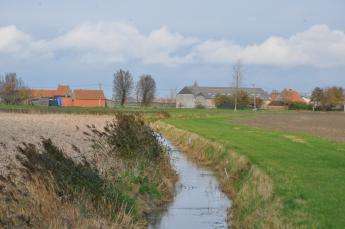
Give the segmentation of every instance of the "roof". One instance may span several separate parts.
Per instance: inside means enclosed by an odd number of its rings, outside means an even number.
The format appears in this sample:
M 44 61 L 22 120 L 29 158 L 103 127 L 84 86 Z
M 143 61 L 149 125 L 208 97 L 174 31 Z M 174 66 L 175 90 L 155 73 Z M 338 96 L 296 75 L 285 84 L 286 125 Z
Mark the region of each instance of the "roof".
M 70 91 L 70 87 L 67 85 L 59 85 L 57 89 L 58 90 L 44 90 L 46 89 L 31 90 L 31 96 L 35 98 L 36 97 L 49 97 L 64 96 L 68 95 L 68 94 Z
M 285 100 L 291 102 L 302 103 L 306 103 L 306 102 L 298 92 L 291 89 L 285 89 L 280 93 L 272 93 L 271 96 L 271 100 L 274 101 L 281 101 Z
M 34 97 L 50 97 L 61 96 L 65 96 L 66 94 L 65 92 L 56 90 L 31 90 L 31 96 Z
M 105 97 L 103 91 L 104 90 L 87 90 L 77 89 L 79 90 L 74 90 L 74 95 L 75 99 L 84 100 L 94 100 L 105 99 Z
M 208 99 L 214 98 L 218 95 L 231 95 L 235 93 L 236 89 L 237 88 L 231 87 L 202 87 L 196 86 L 198 87 L 191 86 L 187 86 L 182 89 L 178 94 L 192 94 L 195 96 L 199 96 L 199 95 L 203 96 Z M 264 89 L 258 88 L 239 88 L 239 90 L 247 92 L 250 95 L 254 95 L 254 93 L 257 97 L 264 98 L 262 99 L 268 98 L 268 93 L 263 90 Z
M 65 92 L 66 93 L 70 92 L 70 87 L 67 85 L 58 85 L 57 91 Z

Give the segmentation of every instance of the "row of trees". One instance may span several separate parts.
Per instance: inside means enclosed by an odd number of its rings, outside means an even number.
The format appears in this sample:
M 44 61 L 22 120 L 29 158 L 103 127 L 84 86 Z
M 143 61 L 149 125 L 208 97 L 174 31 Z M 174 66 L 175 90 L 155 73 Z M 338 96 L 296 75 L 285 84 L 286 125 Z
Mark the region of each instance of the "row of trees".
M 314 109 L 329 110 L 335 109 L 339 109 L 343 106 L 345 106 L 345 91 L 342 87 L 332 86 L 334 87 L 329 87 L 323 88 L 317 87 L 312 91 L 311 100 L 314 106 Z
M 7 73 L 3 76 L 0 76 L 0 102 L 7 104 L 19 104 L 25 102 L 30 96 L 30 88 L 26 87 L 22 79 L 18 77 L 17 77 L 16 73 Z
M 215 106 L 218 108 L 229 108 L 233 109 L 249 107 L 255 108 L 258 106 L 262 105 L 263 101 L 261 98 L 249 96 L 248 93 L 242 90 L 239 90 L 238 92 L 233 95 L 225 96 L 227 95 L 220 95 L 216 96 L 215 101 Z
M 122 107 L 132 93 L 134 88 L 134 83 L 132 75 L 129 71 L 125 71 L 121 69 L 114 74 L 113 89 L 113 95 L 115 100 L 119 102 Z M 138 102 L 145 106 L 149 105 L 152 101 L 155 95 L 156 89 L 156 85 L 155 81 L 151 75 L 143 74 L 138 81 L 135 86 L 135 93 L 137 101 Z

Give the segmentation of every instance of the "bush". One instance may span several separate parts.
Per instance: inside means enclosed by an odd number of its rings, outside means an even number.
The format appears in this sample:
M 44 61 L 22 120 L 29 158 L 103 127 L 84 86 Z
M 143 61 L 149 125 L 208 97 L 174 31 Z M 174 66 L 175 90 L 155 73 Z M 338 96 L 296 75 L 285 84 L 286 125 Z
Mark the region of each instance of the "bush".
M 292 103 L 290 104 L 289 105 L 289 110 L 312 110 L 313 106 L 309 104 L 297 103 Z
M 200 109 L 205 109 L 205 106 L 201 104 L 196 104 L 195 108 Z
M 98 137 L 105 139 L 108 145 L 112 147 L 112 152 L 124 157 L 143 157 L 151 160 L 156 159 L 161 157 L 164 150 L 160 142 L 160 135 L 153 131 L 145 122 L 140 114 L 125 114 L 121 112 L 115 114 L 115 118 L 112 122 L 107 124 L 101 132 L 94 126 L 88 126 L 92 133 Z M 84 134 L 89 135 L 88 132 Z

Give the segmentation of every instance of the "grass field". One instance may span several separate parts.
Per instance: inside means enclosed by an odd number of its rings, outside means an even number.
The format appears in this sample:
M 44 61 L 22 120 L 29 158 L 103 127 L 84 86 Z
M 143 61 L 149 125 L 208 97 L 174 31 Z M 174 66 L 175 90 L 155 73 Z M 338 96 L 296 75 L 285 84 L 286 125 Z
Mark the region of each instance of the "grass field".
M 274 180 L 274 194 L 282 200 L 282 214 L 288 222 L 295 226 L 302 226 L 322 228 L 345 228 L 345 222 L 345 178 L 345 145 L 305 134 L 301 132 L 276 131 L 263 128 L 257 128 L 229 122 L 233 119 L 243 118 L 249 120 L 257 116 L 250 112 L 240 112 L 236 114 L 227 112 L 202 110 L 204 111 L 192 111 L 188 117 L 181 112 L 172 112 L 172 118 L 164 121 L 181 129 L 191 131 L 215 142 L 221 143 L 228 148 L 248 157 L 251 162 L 263 170 Z M 324 119 L 331 123 L 333 119 L 324 114 Z M 295 117 L 295 113 L 285 112 L 285 116 Z

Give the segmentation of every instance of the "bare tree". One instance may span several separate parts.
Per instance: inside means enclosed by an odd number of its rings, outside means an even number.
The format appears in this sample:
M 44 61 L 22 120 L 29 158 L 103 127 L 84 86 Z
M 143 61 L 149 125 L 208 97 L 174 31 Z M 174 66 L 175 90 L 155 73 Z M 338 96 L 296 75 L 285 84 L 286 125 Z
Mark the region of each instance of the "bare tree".
M 234 105 L 234 109 L 235 113 L 237 111 L 238 99 L 239 88 L 242 80 L 243 75 L 242 64 L 241 60 L 238 60 L 234 66 L 233 67 L 233 77 L 235 89 L 235 93 L 234 97 L 235 97 Z
M 120 102 L 121 106 L 123 106 L 126 101 L 126 100 L 131 93 L 131 92 L 133 88 L 133 79 L 131 74 L 129 71 L 125 71 L 121 69 L 114 74 L 113 87 L 113 95 L 115 99 L 116 100 Z
M 170 88 L 170 93 L 169 98 L 176 98 L 177 92 L 177 88 L 172 88 L 171 90 Z
M 142 105 L 149 105 L 153 99 L 155 95 L 156 88 L 156 84 L 154 79 L 153 79 L 151 75 L 142 75 L 140 78 L 140 79 L 137 84 L 136 91 L 137 89 L 137 95 L 139 100 Z
M 319 107 L 322 100 L 323 100 L 324 94 L 323 90 L 319 87 L 317 87 L 312 91 L 311 100 L 313 103 L 313 111 L 315 111 L 315 108 Z
M 6 104 L 18 104 L 23 102 L 29 98 L 30 96 L 30 89 L 24 85 L 24 83 L 22 79 L 17 77 L 16 73 L 6 73 L 4 77 L 0 77 L 0 95 L 1 101 L 2 101 Z

